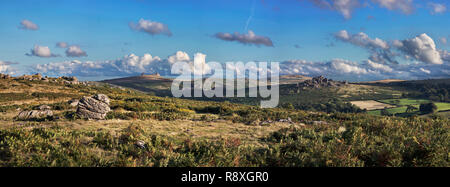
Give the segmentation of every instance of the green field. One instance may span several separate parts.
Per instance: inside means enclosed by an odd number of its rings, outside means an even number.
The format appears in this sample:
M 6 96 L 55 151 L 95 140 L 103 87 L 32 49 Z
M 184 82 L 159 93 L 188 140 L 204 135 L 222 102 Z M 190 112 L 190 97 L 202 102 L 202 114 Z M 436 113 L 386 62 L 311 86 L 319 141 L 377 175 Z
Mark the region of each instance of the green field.
M 379 100 L 379 102 L 399 106 L 399 107 L 392 108 L 386 109 L 390 114 L 405 114 L 408 105 L 411 105 L 419 109 L 420 105 L 420 104 L 432 102 L 433 101 L 422 99 L 402 98 L 404 99 L 393 99 Z M 435 102 L 435 103 L 438 108 L 438 112 L 446 111 L 450 110 L 450 103 L 440 102 Z M 373 110 L 367 112 L 368 114 L 377 115 L 381 115 L 381 110 Z M 419 114 L 419 112 L 415 111 L 410 114 Z
M 401 106 L 414 105 L 419 105 L 423 103 L 428 103 L 431 101 L 423 99 L 418 99 L 404 98 L 402 99 L 392 99 L 380 100 L 378 101 L 383 103 L 395 105 Z

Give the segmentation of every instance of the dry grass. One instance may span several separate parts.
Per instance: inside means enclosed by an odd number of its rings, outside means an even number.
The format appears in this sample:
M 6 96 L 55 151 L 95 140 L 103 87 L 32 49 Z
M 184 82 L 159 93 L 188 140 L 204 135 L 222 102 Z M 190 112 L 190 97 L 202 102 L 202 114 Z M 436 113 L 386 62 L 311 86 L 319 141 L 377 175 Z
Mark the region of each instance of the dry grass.
M 242 123 L 234 123 L 230 121 L 223 120 L 219 120 L 211 122 L 184 120 L 167 121 L 149 120 L 113 120 L 93 121 L 77 120 L 75 121 L 47 122 L 42 122 L 38 124 L 15 121 L 0 121 L 0 129 L 6 129 L 15 126 L 20 126 L 26 128 L 45 127 L 60 126 L 75 130 L 100 131 L 105 131 L 109 132 L 113 135 L 119 134 L 122 130 L 126 128 L 131 124 L 139 125 L 149 132 L 160 135 L 174 137 L 181 140 L 188 138 L 193 139 L 200 139 L 217 140 L 229 138 L 239 138 L 244 143 L 255 145 L 260 145 L 260 139 L 267 136 L 271 133 L 279 130 L 283 128 L 296 127 L 301 127 L 301 124 L 293 124 L 277 122 L 274 123 L 269 126 L 258 126 L 246 125 Z M 14 117 L 11 112 L 8 117 Z
M 387 104 L 372 100 L 367 100 L 365 101 L 351 101 L 351 103 L 357 106 L 362 109 L 370 110 L 374 110 L 387 108 L 391 108 L 395 107 L 395 106 Z

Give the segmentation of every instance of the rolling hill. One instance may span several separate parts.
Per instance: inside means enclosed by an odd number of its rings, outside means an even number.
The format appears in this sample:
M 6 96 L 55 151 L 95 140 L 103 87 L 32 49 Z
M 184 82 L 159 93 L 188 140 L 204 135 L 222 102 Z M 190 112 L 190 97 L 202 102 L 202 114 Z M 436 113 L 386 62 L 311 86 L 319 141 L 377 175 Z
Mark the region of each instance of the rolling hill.
M 131 89 L 110 86 L 110 84 L 86 82 L 69 82 L 59 78 L 24 80 L 16 78 L 0 79 L 0 166 L 158 166 L 256 166 L 260 167 L 281 166 L 449 166 L 448 155 L 450 146 L 448 118 L 404 118 L 363 114 L 356 114 L 312 112 L 285 108 L 262 109 L 254 106 L 224 102 L 201 101 L 155 96 Z M 103 93 L 110 99 L 109 106 L 111 110 L 104 120 L 86 120 L 76 115 L 77 107 L 72 102 L 85 96 L 90 96 Z M 24 119 L 16 118 L 21 111 L 41 110 L 42 105 L 48 105 L 53 114 L 42 118 Z

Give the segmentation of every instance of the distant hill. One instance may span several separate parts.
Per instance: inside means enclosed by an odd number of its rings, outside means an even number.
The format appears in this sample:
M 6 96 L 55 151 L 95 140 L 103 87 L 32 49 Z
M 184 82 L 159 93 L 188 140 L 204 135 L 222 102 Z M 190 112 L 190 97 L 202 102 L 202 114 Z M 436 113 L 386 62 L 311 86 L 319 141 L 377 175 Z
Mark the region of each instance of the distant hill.
M 295 84 L 301 82 L 303 82 L 307 80 L 311 80 L 312 78 L 313 77 L 309 77 L 301 75 L 283 75 L 279 77 L 280 84 Z
M 394 79 L 384 79 L 382 80 L 370 81 L 360 82 L 363 83 L 385 83 L 398 82 L 402 82 L 406 80 Z
M 163 77 L 158 74 L 153 74 L 151 75 L 146 75 L 127 77 L 107 80 L 99 81 L 101 82 L 119 86 L 130 88 L 146 92 L 151 93 L 158 96 L 165 96 L 169 94 L 170 94 L 170 87 L 172 83 L 173 79 Z

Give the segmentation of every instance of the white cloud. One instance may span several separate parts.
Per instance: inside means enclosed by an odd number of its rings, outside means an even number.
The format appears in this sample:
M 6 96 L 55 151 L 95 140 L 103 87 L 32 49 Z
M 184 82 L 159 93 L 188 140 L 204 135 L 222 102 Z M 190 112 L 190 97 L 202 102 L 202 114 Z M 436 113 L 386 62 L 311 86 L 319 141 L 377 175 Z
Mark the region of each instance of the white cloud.
M 364 68 L 359 67 L 356 63 L 353 63 L 349 61 L 341 60 L 333 60 L 331 63 L 331 67 L 333 68 L 340 73 L 349 74 L 366 74 L 368 73 L 366 69 Z
M 26 55 L 30 56 L 45 57 L 47 58 L 52 57 L 56 57 L 60 55 L 58 55 L 52 54 L 49 48 L 50 47 L 44 46 L 35 45 L 33 49 L 31 49 L 31 53 L 27 53 Z
M 171 64 L 178 62 L 187 62 L 191 68 L 189 71 L 193 71 L 194 64 L 200 65 L 204 69 L 196 69 L 201 73 L 205 73 L 209 70 L 209 66 L 206 65 L 206 55 L 201 53 L 194 54 L 194 59 L 192 62 L 186 52 L 179 51 L 178 52 L 170 56 L 166 59 L 162 59 L 157 56 L 154 57 L 149 54 L 145 54 L 142 56 L 138 56 L 134 54 L 131 54 L 115 60 L 103 61 L 93 62 L 95 61 L 77 61 L 79 60 L 60 62 L 54 62 L 46 64 L 39 64 L 34 66 L 34 73 L 42 73 L 47 75 L 56 76 L 66 75 L 71 76 L 93 77 L 98 76 L 130 76 L 137 75 L 141 73 L 159 73 L 162 75 L 171 75 Z
M 263 36 L 259 36 L 255 34 L 252 30 L 249 30 L 247 34 L 241 34 L 236 32 L 232 34 L 228 33 L 216 33 L 215 36 L 216 38 L 227 41 L 236 41 L 243 44 L 249 44 L 249 45 L 253 44 L 257 46 L 262 45 L 273 47 L 273 43 L 271 39 L 267 37 Z
M 367 49 L 372 55 L 368 58 L 373 62 L 385 64 L 388 63 L 394 64 L 398 64 L 396 57 L 401 56 L 408 60 L 415 60 L 431 64 L 441 64 L 445 61 L 449 61 L 443 56 L 449 53 L 446 51 L 437 49 L 435 43 L 432 38 L 425 33 L 411 39 L 401 40 L 393 40 L 390 44 L 383 40 L 378 38 L 372 39 L 366 34 L 362 32 L 355 34 L 351 35 L 346 30 L 342 30 L 334 34 L 335 38 L 341 41 L 349 43 Z M 446 45 L 446 38 L 442 39 L 441 37 L 441 42 Z
M 440 14 L 445 12 L 446 11 L 446 7 L 444 4 L 434 3 L 430 3 L 432 2 L 428 3 L 428 6 L 430 10 L 430 13 L 434 15 L 435 14 Z
M 429 74 L 432 72 L 429 70 L 427 70 L 423 68 L 419 68 L 419 70 L 425 73 Z
M 414 38 L 401 41 L 397 41 L 396 47 L 407 55 L 415 59 L 426 63 L 435 64 L 441 64 L 444 62 L 441 58 L 440 52 L 436 49 L 436 46 L 432 38 L 427 35 L 427 34 L 424 33 Z M 399 43 L 397 42 L 401 42 L 401 44 Z
M 57 44 L 56 42 L 56 47 L 61 48 L 67 48 L 68 46 L 69 45 L 65 42 L 58 42 Z
M 358 0 L 333 0 L 334 4 L 333 4 L 335 9 L 344 16 L 344 18 L 348 19 L 351 18 L 351 15 L 355 7 L 359 6 L 359 4 Z
M 450 75 L 450 64 L 439 64 L 441 65 L 417 63 L 411 64 L 395 64 L 389 65 L 376 63 L 369 60 L 362 64 L 345 60 L 335 59 L 336 60 L 321 62 L 314 62 L 303 60 L 292 60 L 280 62 L 281 74 L 296 74 L 310 76 L 314 76 L 323 75 L 330 78 L 343 80 L 358 81 L 362 81 L 386 79 L 398 79 L 411 80 L 418 79 L 441 78 L 448 78 Z
M 366 48 L 373 49 L 389 49 L 389 46 L 387 42 L 378 38 L 372 39 L 365 33 L 361 32 L 356 34 L 350 35 L 349 34 L 346 30 L 341 30 L 335 34 L 335 37 L 340 40 L 346 42 Z
M 368 66 L 376 70 L 380 70 L 384 72 L 392 72 L 393 70 L 392 68 L 387 65 L 377 63 L 370 61 L 372 60 L 367 60 L 367 62 L 366 62 Z
M 162 34 L 166 34 L 167 36 L 171 36 L 172 34 L 167 25 L 162 23 L 152 21 L 148 20 L 145 20 L 141 18 L 137 24 L 136 24 L 132 22 L 129 23 L 129 27 L 134 30 L 138 31 L 145 32 L 152 35 Z
M 390 10 L 399 10 L 403 12 L 405 14 L 409 14 L 413 12 L 414 10 L 413 0 L 372 0 L 372 2 L 373 2 L 384 8 L 386 8 Z
M 185 62 L 190 61 L 190 59 L 189 55 L 185 52 L 181 51 L 177 51 L 175 54 L 168 57 L 168 62 L 171 64 L 173 64 L 177 62 Z
M 73 45 L 72 45 L 68 47 L 65 52 L 67 57 L 78 57 L 87 56 L 86 52 L 82 50 L 79 46 Z
M 14 68 L 13 68 L 9 65 L 13 64 L 17 64 L 17 63 L 5 61 L 0 61 L 0 73 L 7 74 L 11 74 L 11 75 L 16 73 Z
M 30 20 L 25 19 L 21 21 L 20 24 L 19 28 L 21 29 L 28 30 L 32 30 L 34 31 L 39 29 L 39 26 L 36 24 L 30 21 Z
M 308 0 L 315 5 L 320 8 L 331 10 L 339 13 L 346 19 L 350 19 L 352 16 L 352 14 L 357 8 L 362 7 L 370 6 L 369 2 L 365 0 L 332 0 Z M 399 10 L 405 14 L 409 14 L 413 12 L 415 8 L 414 7 L 413 0 L 371 0 L 371 2 L 383 8 L 390 10 Z
M 445 45 L 447 44 L 447 38 L 443 37 L 441 37 L 440 40 L 441 43 Z
M 361 5 L 360 4 L 358 0 L 309 0 L 317 6 L 321 8 L 327 9 L 339 12 L 345 19 L 347 19 L 351 18 L 353 10 L 356 8 Z

